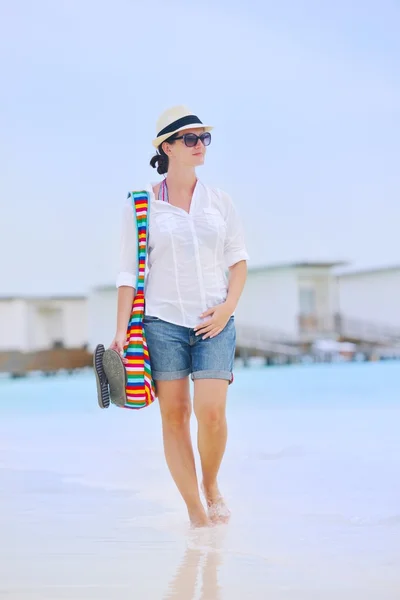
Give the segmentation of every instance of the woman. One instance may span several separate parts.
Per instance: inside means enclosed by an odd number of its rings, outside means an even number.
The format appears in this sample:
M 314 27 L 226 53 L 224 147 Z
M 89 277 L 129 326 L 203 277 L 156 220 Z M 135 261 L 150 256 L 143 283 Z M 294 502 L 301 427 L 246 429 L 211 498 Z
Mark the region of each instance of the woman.
M 165 457 L 172 476 L 186 504 L 192 526 L 201 526 L 228 520 L 229 512 L 218 489 L 217 476 L 226 446 L 227 430 L 225 411 L 228 385 L 233 381 L 232 372 L 235 348 L 235 330 L 233 314 L 245 284 L 248 258 L 239 219 L 229 196 L 218 189 L 208 187 L 197 179 L 196 168 L 204 164 L 206 148 L 211 142 L 210 127 L 206 126 L 183 105 L 164 111 L 157 123 L 157 136 L 152 144 L 159 150 L 149 163 L 166 179 L 146 189 L 150 195 L 150 212 L 144 325 L 155 384 L 161 411 Z M 111 347 L 122 354 L 135 289 L 137 269 L 137 245 L 132 206 L 127 200 L 123 221 L 120 270 L 117 282 L 118 292 L 117 331 Z M 191 410 L 189 375 L 194 383 L 194 410 L 198 423 L 198 443 L 202 472 L 202 489 L 208 508 L 207 514 L 200 497 L 189 425 Z

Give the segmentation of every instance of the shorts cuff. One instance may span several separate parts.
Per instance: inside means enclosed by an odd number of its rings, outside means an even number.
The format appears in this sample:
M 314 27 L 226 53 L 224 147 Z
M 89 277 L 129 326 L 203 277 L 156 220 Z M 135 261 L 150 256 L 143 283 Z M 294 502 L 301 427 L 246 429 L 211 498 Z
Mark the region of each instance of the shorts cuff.
M 187 369 L 179 371 L 164 372 L 152 371 L 152 377 L 154 381 L 160 380 L 164 381 L 168 381 L 182 379 L 190 375 L 190 369 Z
M 208 370 L 204 370 L 200 371 L 192 372 L 191 376 L 192 380 L 201 379 L 218 379 L 227 380 L 230 384 L 233 380 L 233 376 L 232 372 L 228 371 Z

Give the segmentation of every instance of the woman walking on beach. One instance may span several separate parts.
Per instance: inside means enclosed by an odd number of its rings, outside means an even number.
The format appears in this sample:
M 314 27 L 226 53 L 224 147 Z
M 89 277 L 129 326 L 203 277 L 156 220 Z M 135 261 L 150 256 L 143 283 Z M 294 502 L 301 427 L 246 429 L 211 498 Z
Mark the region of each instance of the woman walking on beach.
M 231 382 L 235 348 L 234 312 L 245 284 L 248 258 L 239 217 L 228 194 L 219 189 L 207 186 L 197 178 L 196 168 L 204 164 L 206 149 L 211 141 L 211 127 L 205 125 L 183 105 L 164 111 L 157 123 L 157 136 L 153 143 L 158 152 L 149 163 L 165 178 L 155 185 L 149 185 L 146 189 L 150 197 L 150 212 L 148 250 L 148 273 L 146 277 L 144 326 L 156 390 L 161 412 L 165 457 L 172 476 L 185 502 L 192 526 L 205 526 L 212 522 L 226 522 L 230 516 L 218 486 L 217 477 L 227 441 L 226 400 L 228 386 Z M 135 291 L 137 271 L 137 241 L 132 204 L 128 200 L 124 209 L 118 289 L 117 330 L 111 348 L 122 354 Z M 207 513 L 200 497 L 189 424 L 192 409 L 189 376 L 193 379 L 194 393 L 193 406 L 198 424 L 197 443 L 201 461 L 202 479 L 201 487 L 207 504 Z

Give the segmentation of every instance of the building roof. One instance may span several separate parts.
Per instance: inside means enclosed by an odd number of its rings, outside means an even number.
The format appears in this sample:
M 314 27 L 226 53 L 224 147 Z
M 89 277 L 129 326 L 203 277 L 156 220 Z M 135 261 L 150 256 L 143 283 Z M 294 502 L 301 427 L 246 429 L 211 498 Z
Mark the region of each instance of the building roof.
M 117 291 L 117 287 L 115 283 L 110 283 L 108 284 L 100 284 L 92 287 L 91 289 L 95 291 L 108 291 L 112 289 Z
M 287 270 L 290 269 L 313 268 L 326 268 L 330 269 L 336 267 L 347 265 L 349 263 L 346 261 L 301 261 L 299 262 L 286 262 L 269 264 L 261 266 L 249 267 L 249 273 L 258 273 L 281 269 Z
M 302 262 L 291 262 L 273 263 L 264 265 L 249 267 L 248 270 L 249 274 L 256 273 L 260 273 L 275 270 L 283 269 L 287 270 L 291 269 L 310 268 L 326 268 L 330 269 L 336 267 L 347 265 L 348 261 L 304 261 Z M 101 284 L 92 287 L 92 290 L 97 292 L 113 290 L 117 288 L 114 282 L 110 284 Z
M 391 265 L 376 266 L 362 267 L 351 267 L 344 269 L 339 269 L 335 272 L 336 276 L 341 277 L 349 277 L 361 275 L 380 274 L 380 273 L 400 271 L 400 264 L 393 264 Z
M 86 300 L 88 296 L 82 295 L 69 294 L 61 295 L 43 295 L 25 294 L 27 295 L 20 294 L 15 295 L 8 295 L 0 296 L 0 302 L 20 300 L 29 301 L 79 301 Z

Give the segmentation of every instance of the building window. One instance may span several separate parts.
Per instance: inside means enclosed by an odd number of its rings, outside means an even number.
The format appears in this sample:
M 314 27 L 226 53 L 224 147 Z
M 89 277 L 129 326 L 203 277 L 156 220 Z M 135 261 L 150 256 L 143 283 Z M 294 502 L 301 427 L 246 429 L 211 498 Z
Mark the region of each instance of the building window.
M 309 288 L 301 287 L 299 291 L 299 306 L 301 315 L 311 315 L 316 313 L 316 292 L 314 288 Z

